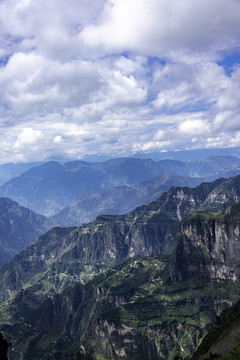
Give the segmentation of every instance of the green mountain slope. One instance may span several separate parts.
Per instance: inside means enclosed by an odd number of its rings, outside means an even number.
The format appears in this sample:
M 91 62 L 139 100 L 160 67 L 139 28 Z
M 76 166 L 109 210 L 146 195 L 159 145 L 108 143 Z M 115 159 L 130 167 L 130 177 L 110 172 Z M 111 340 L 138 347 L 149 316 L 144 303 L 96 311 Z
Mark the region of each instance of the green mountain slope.
M 0 306 L 1 322 L 13 323 L 24 318 L 25 325 L 4 326 L 4 331 L 11 336 L 10 342 L 14 342 L 14 349 L 31 355 L 33 351 L 39 351 L 39 359 L 43 359 L 50 354 L 56 354 L 60 359 L 80 351 L 80 358 L 101 359 L 101 353 L 104 359 L 111 359 L 130 358 L 142 359 L 148 349 L 148 359 L 173 359 L 177 353 L 186 356 L 192 352 L 200 339 L 213 323 L 216 315 L 239 297 L 239 276 L 237 231 L 240 219 L 238 204 L 218 214 L 199 212 L 191 215 L 181 223 L 177 246 L 172 259 L 165 256 L 173 254 L 178 226 L 180 221 L 199 208 L 213 205 L 216 193 L 221 195 L 231 182 L 232 191 L 224 197 L 217 198 L 216 203 L 221 207 L 230 199 L 236 200 L 232 193 L 238 194 L 238 184 L 240 177 L 228 180 L 220 179 L 212 183 L 204 183 L 195 188 L 172 188 L 156 201 L 141 207 L 124 216 L 99 216 L 94 222 L 78 227 L 64 229 L 56 228 L 41 236 L 39 240 L 24 250 L 8 264 L 0 270 L 1 299 L 6 301 L 11 294 L 13 296 Z M 92 276 L 129 258 L 132 259 L 83 285 Z M 139 255 L 151 258 L 134 258 Z M 130 327 L 127 341 L 125 335 Z M 226 244 L 231 244 L 231 252 Z M 17 338 L 21 332 L 23 338 Z M 46 320 L 43 314 L 48 314 Z M 74 287 L 67 287 L 75 283 Z
M 204 360 L 208 359 L 223 360 L 238 360 L 240 356 L 240 301 L 239 300 L 238 303 L 228 309 L 224 310 L 221 314 L 216 320 L 214 326 L 210 330 L 205 336 L 201 342 L 198 348 L 194 353 L 191 360 Z
M 100 359 L 108 360 L 119 359 L 135 360 L 166 359 L 172 360 L 178 355 L 187 359 L 203 336 L 214 323 L 216 316 L 240 297 L 239 255 L 239 239 L 235 232 L 240 229 L 240 204 L 236 204 L 217 214 L 205 212 L 196 212 L 183 221 L 179 232 L 177 245 L 174 256 L 146 257 L 134 257 L 100 275 L 83 285 L 78 284 L 67 288 L 60 294 L 47 300 L 25 318 L 23 322 L 11 326 L 6 325 L 2 328 L 8 335 L 10 340 L 14 345 L 14 359 L 20 359 L 18 354 L 24 353 L 22 359 L 27 360 L 33 358 L 34 354 L 39 359 L 83 359 L 87 360 Z M 201 216 L 201 226 L 196 226 Z M 234 328 L 234 323 L 228 320 Z
M 205 332 L 213 322 L 215 315 L 227 306 L 227 302 L 232 302 L 236 297 L 239 285 L 231 284 L 225 281 L 207 282 L 208 281 L 171 283 L 166 282 L 170 260 L 166 257 L 135 257 L 90 281 L 85 285 L 76 285 L 66 289 L 60 294 L 53 298 L 46 301 L 26 318 L 23 323 L 3 327 L 14 347 L 14 359 L 20 359 L 18 354 L 23 353 L 23 360 L 35 358 L 42 359 L 58 358 L 63 359 L 137 359 L 173 359 L 178 354 L 185 356 L 191 352 Z
M 63 290 L 68 285 L 79 282 L 86 282 L 90 277 L 131 257 L 137 255 L 153 256 L 172 253 L 174 249 L 176 236 L 180 220 L 198 208 L 206 199 L 211 192 L 225 180 L 220 178 L 214 182 L 202 184 L 195 188 L 172 188 L 161 196 L 158 200 L 138 208 L 125 216 L 100 216 L 94 221 L 79 228 L 55 228 L 42 236 L 33 244 L 14 257 L 11 262 L 0 269 L 0 302 L 6 301 L 10 296 L 16 296 L 16 311 L 3 309 L 7 321 L 18 319 L 24 311 L 24 315 L 47 296 Z M 22 305 L 22 293 L 18 294 L 17 291 L 22 289 L 27 306 Z

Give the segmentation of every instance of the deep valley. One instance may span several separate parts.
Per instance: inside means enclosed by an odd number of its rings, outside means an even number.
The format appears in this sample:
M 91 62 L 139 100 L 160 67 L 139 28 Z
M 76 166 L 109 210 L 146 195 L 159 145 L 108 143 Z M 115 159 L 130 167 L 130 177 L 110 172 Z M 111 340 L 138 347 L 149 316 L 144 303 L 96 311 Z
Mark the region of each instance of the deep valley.
M 238 319 L 234 316 L 234 325 L 220 319 L 225 314 L 235 314 L 231 307 L 239 301 L 240 261 L 240 175 L 227 179 L 221 178 L 192 187 L 172 187 L 155 200 L 139 207 L 124 215 L 99 215 L 96 219 L 81 226 L 63 227 L 56 226 L 43 234 L 35 241 L 22 250 L 0 269 L 0 330 L 6 340 L 12 344 L 8 352 L 9 359 L 18 360 L 78 359 L 91 360 L 142 360 L 207 359 L 213 352 L 216 358 L 227 354 L 217 349 L 227 348 L 218 344 L 217 337 L 213 342 L 212 331 L 223 337 L 232 333 L 238 340 Z M 234 351 L 235 341 L 231 341 L 226 351 Z M 204 338 L 214 324 L 221 330 L 211 330 Z

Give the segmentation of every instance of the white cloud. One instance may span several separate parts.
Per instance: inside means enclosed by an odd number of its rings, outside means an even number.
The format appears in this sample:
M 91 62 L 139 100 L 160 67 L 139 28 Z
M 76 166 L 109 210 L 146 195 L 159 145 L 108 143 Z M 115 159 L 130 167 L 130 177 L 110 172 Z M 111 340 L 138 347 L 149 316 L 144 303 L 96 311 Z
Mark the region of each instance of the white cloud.
M 114 155 L 121 154 L 130 154 L 135 151 L 162 151 L 189 148 L 239 145 L 239 130 L 240 65 L 233 66 L 231 76 L 227 76 L 223 67 L 216 62 L 227 54 L 239 51 L 240 15 L 240 3 L 236 0 L 198 0 L 194 1 L 160 0 L 74 0 L 64 1 L 2 0 L 0 5 L 0 139 L 1 143 L 0 162 L 31 160 L 59 157 L 81 157 L 90 153 Z
M 145 100 L 147 94 L 146 89 L 141 88 L 137 83 L 136 79 L 132 75 L 128 76 L 123 75 L 118 71 L 114 71 L 112 75 L 109 76 L 109 80 L 108 98 L 112 105 L 115 104 L 130 104 L 134 103 L 138 104 Z
M 38 130 L 35 130 L 31 128 L 24 128 L 20 134 L 19 135 L 14 145 L 14 148 L 22 148 L 22 147 L 31 145 L 31 146 L 36 143 L 40 140 L 42 136 L 42 132 Z
M 185 82 L 180 83 L 180 84 L 173 88 L 161 91 L 158 95 L 157 99 L 153 102 L 156 108 L 167 107 L 173 108 L 177 106 L 183 107 L 182 106 L 187 103 L 185 102 L 190 102 L 191 104 L 192 95 L 190 92 L 189 84 Z
M 54 143 L 56 144 L 60 144 L 62 141 L 62 136 L 58 135 L 59 136 L 55 136 L 53 140 Z
M 174 50 L 189 50 L 194 52 L 211 51 L 218 49 L 224 50 L 231 40 L 230 46 L 239 46 L 238 38 L 240 27 L 239 21 L 240 5 L 238 1 L 234 0 L 212 0 L 210 3 L 206 0 L 197 0 L 193 2 L 186 0 L 180 2 L 176 0 L 169 1 L 165 0 L 151 0 L 147 1 L 143 0 L 109 0 L 105 6 L 104 12 L 101 17 L 98 24 L 88 26 L 83 31 L 81 36 L 87 46 L 93 47 L 107 51 L 135 51 L 150 55 L 167 56 Z
M 190 136 L 197 134 L 197 135 L 201 135 L 205 134 L 206 135 L 209 131 L 209 127 L 206 121 L 199 119 L 193 120 L 190 119 L 183 121 L 179 126 L 178 130 L 180 134 L 188 135 L 192 135 Z

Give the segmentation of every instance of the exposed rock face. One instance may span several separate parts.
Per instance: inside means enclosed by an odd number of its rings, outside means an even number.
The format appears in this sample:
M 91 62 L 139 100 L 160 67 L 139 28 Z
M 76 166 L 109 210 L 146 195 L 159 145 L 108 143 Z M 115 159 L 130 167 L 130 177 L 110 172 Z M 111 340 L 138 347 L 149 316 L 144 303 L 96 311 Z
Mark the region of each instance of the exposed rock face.
M 221 279 L 235 281 L 239 280 L 240 272 L 240 207 L 239 203 L 228 208 L 223 213 L 215 213 L 197 212 L 192 214 L 181 224 L 175 256 L 175 262 L 172 271 L 172 278 L 174 281 L 185 280 L 194 278 L 203 279 Z
M 168 257 L 148 258 L 152 255 L 171 254 L 175 241 L 175 235 L 179 222 L 179 217 L 184 218 L 192 211 L 202 206 L 211 192 L 226 181 L 222 179 L 213 183 L 201 185 L 195 189 L 183 188 L 172 188 L 155 202 L 139 208 L 125 216 L 100 216 L 93 222 L 78 228 L 65 229 L 57 228 L 50 231 L 29 247 L 4 268 L 1 278 L 2 300 L 8 296 L 8 292 L 17 290 L 20 282 L 25 287 L 0 308 L 1 318 L 12 321 L 24 319 L 23 324 L 3 329 L 14 338 L 18 330 L 22 334 L 16 337 L 14 347 L 24 354 L 24 360 L 32 359 L 35 351 L 41 360 L 46 359 L 50 354 L 61 359 L 68 357 L 91 360 L 101 356 L 105 359 L 144 359 L 168 359 L 173 359 L 177 353 L 186 356 L 192 352 L 202 336 L 214 322 L 215 316 L 239 297 L 239 270 L 238 259 L 240 206 L 237 204 L 218 214 L 200 212 L 192 215 L 181 223 L 177 247 L 172 260 Z M 147 255 L 147 258 L 130 259 L 83 285 L 67 286 L 79 282 L 136 254 Z M 64 288 L 63 293 L 53 296 Z
M 222 183 L 225 179 L 220 179 L 210 183 L 204 183 L 195 188 L 172 188 L 157 200 L 151 203 L 138 208 L 129 214 L 121 216 L 99 216 L 94 222 L 86 224 L 79 228 L 53 229 L 28 248 L 24 250 L 0 271 L 0 296 L 1 302 L 5 300 L 24 285 L 28 284 L 28 291 L 30 291 L 29 285 L 33 283 L 32 279 L 38 274 L 38 292 L 41 276 L 44 284 L 44 295 L 48 289 L 51 293 L 63 290 L 66 286 L 79 281 L 84 282 L 101 271 L 123 261 L 127 258 L 137 255 L 154 256 L 164 254 L 172 254 L 175 246 L 175 240 L 179 223 L 179 217 L 184 218 L 192 211 L 198 208 L 205 200 L 210 192 Z
M 228 206 L 229 206 L 240 201 L 240 187 L 239 176 L 235 176 L 223 182 L 210 193 L 209 194 L 203 204 L 201 208 L 203 210 L 213 211 L 215 212 L 223 210 Z
M 1 302 L 15 294 L 15 300 L 10 304 L 18 303 L 13 311 L 12 304 L 8 310 L 4 307 L 0 312 L 8 315 L 8 321 L 16 320 L 22 316 L 23 310 L 25 315 L 34 307 L 38 305 L 45 298 L 61 291 L 69 285 L 79 282 L 85 283 L 90 277 L 128 258 L 137 255 L 154 256 L 164 254 L 173 254 L 179 223 L 179 217 L 184 218 L 192 212 L 202 206 L 211 192 L 218 188 L 222 184 L 230 180 L 219 179 L 211 183 L 204 183 L 195 188 L 172 188 L 157 200 L 139 208 L 124 216 L 100 216 L 93 222 L 79 227 L 65 229 L 57 228 L 50 231 L 16 257 L 0 271 L 0 296 Z M 22 306 L 22 299 L 26 299 L 26 306 Z M 240 181 L 240 177 L 236 177 L 235 184 Z M 21 293 L 15 293 L 25 286 Z

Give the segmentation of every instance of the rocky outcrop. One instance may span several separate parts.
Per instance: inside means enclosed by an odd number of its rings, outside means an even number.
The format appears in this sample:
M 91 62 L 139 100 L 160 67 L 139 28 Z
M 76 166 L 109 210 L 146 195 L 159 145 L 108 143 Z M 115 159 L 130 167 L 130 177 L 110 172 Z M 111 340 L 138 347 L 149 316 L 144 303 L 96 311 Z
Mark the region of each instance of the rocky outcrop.
M 181 225 L 178 237 L 178 241 L 173 264 L 172 273 L 172 280 L 178 281 L 196 278 L 201 279 L 212 279 L 238 281 L 240 276 L 240 205 L 239 203 L 228 208 L 224 211 L 220 213 L 196 212 L 190 215 Z
M 231 205 L 240 201 L 240 193 L 239 176 L 235 176 L 230 178 L 223 182 L 217 187 L 211 191 L 205 200 L 200 209 L 202 210 L 206 210 L 216 212 L 224 210 L 226 207 Z

